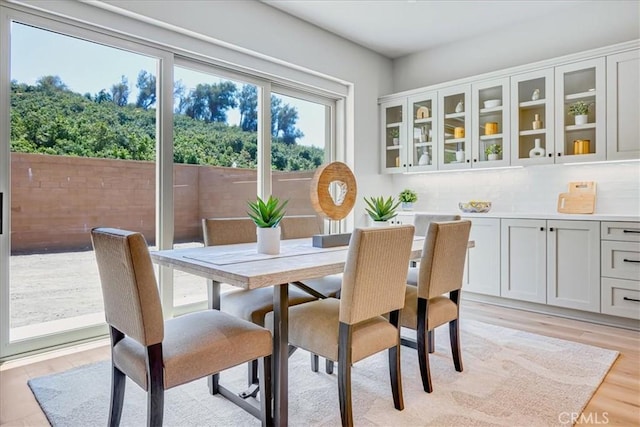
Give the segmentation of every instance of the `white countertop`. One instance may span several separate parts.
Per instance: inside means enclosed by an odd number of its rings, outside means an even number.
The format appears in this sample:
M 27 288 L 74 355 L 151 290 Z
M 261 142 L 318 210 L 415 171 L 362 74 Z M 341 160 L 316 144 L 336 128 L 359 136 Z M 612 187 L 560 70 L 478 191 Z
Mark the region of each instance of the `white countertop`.
M 456 212 L 463 217 L 472 218 L 505 218 L 528 219 L 550 219 L 579 220 L 608 221 L 618 221 L 622 222 L 629 221 L 640 221 L 640 215 L 606 214 L 577 214 L 549 213 L 533 213 L 511 212 L 495 212 L 491 211 L 487 213 L 468 213 Z M 434 215 L 452 214 L 452 212 L 407 211 L 400 211 L 399 215 L 427 214 Z

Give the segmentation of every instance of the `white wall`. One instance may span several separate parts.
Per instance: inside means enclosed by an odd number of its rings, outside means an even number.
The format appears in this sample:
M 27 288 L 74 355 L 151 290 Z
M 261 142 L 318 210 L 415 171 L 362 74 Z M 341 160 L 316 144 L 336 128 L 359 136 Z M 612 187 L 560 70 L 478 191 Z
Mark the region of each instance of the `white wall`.
M 394 60 L 394 92 L 409 90 L 548 59 L 640 38 L 640 1 L 594 1 L 583 2 L 556 15 L 509 28 L 496 29 L 482 36 Z M 492 212 L 555 213 L 558 194 L 567 191 L 568 181 L 597 181 L 597 213 L 636 215 L 640 216 L 640 162 L 613 164 L 529 166 L 525 168 L 393 176 L 393 191 L 395 195 L 405 188 L 413 188 L 420 194 L 416 209 L 443 212 L 457 211 L 457 202 L 475 199 L 493 201 Z

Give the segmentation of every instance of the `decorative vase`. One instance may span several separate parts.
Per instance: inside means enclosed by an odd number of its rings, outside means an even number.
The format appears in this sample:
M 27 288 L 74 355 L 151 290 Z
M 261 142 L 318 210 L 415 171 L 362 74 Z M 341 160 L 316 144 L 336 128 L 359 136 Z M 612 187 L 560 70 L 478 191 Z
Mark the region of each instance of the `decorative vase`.
M 409 211 L 413 210 L 413 202 L 402 202 L 401 205 L 402 210 L 405 211 Z
M 266 228 L 257 227 L 256 231 L 257 235 L 257 252 L 263 254 L 276 255 L 280 253 L 280 241 L 281 229 L 278 225 L 278 227 Z
M 574 119 L 575 121 L 575 125 L 584 125 L 588 123 L 588 115 L 576 115 Z
M 457 151 L 456 152 L 456 160 L 458 163 L 462 163 L 464 161 L 465 157 L 465 153 L 463 150 L 459 150 Z
M 429 165 L 430 160 L 428 152 L 426 150 L 422 152 L 424 153 L 420 156 L 418 163 L 419 166 L 422 166 Z
M 493 161 L 498 160 L 498 154 L 492 153 L 490 154 L 488 154 L 488 159 L 489 161 Z
M 464 111 L 463 101 L 459 101 L 456 106 L 455 108 L 455 112 L 458 113 L 460 113 Z
M 532 100 L 534 101 L 539 99 L 540 95 L 540 91 L 539 89 L 535 89 L 532 94 L 531 99 Z
M 392 140 L 393 145 L 395 146 L 399 145 L 399 138 L 395 137 Z
M 542 123 L 539 118 L 539 114 L 535 114 L 534 116 L 534 120 L 532 123 L 532 128 L 533 130 L 537 130 L 542 128 Z
M 545 154 L 545 149 L 541 147 L 541 139 L 537 138 L 533 140 L 535 145 L 534 148 L 530 150 L 529 155 L 530 158 L 539 157 L 543 157 Z

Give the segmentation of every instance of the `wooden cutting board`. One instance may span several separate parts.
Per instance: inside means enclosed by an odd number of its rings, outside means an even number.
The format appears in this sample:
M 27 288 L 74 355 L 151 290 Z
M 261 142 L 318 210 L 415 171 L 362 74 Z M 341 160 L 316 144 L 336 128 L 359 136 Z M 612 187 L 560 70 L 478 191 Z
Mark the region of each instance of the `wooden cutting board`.
M 595 201 L 596 191 L 595 182 L 569 182 L 569 193 L 561 193 L 558 198 L 557 210 L 561 213 L 586 214 L 590 214 L 594 213 L 595 207 Z

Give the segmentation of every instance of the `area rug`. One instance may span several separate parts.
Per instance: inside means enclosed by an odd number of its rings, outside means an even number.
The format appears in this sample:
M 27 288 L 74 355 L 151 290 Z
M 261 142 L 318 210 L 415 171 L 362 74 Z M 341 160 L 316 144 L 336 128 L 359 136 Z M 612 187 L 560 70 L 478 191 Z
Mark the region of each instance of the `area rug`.
M 461 341 L 464 370 L 461 374 L 454 370 L 446 327 L 436 329 L 436 350 L 430 358 L 434 391 L 429 395 L 422 390 L 416 350 L 402 347 L 402 373 L 405 407 L 403 411 L 394 410 L 389 382 L 387 353 L 383 352 L 355 364 L 352 371 L 354 419 L 356 425 L 387 426 L 537 426 L 562 425 L 567 413 L 581 413 L 617 357 L 618 352 L 464 319 L 461 323 Z M 110 383 L 110 363 L 105 361 L 76 368 L 65 372 L 32 379 L 29 385 L 51 424 L 56 427 L 71 426 L 102 426 L 107 424 Z M 308 352 L 298 351 L 290 358 L 289 413 L 291 426 L 339 426 L 340 421 L 336 374 L 314 373 L 310 370 Z M 164 426 L 242 426 L 259 425 L 259 421 L 220 396 L 209 396 L 205 379 L 168 390 L 165 396 Z M 146 394 L 128 379 L 121 426 L 140 426 L 146 423 Z M 223 372 L 221 381 L 233 389 L 242 390 L 246 380 L 246 365 Z

